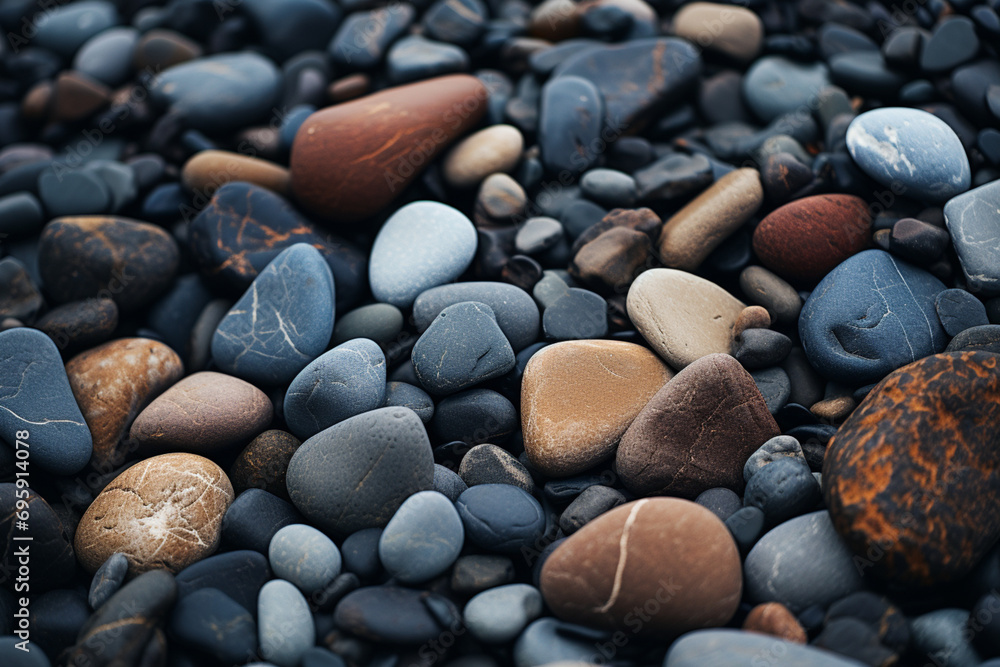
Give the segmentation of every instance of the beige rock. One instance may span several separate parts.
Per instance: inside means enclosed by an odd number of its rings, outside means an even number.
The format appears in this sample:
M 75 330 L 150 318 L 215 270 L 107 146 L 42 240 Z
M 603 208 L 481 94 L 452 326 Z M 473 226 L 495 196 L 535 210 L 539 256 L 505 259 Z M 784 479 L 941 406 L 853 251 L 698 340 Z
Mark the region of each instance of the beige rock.
M 622 435 L 650 398 L 673 376 L 673 372 L 649 350 L 639 345 L 619 341 L 599 340 L 564 341 L 548 346 L 532 356 L 524 372 L 521 397 L 523 430 L 525 450 L 531 463 L 548 476 L 568 476 L 587 469 L 611 456 Z
M 490 174 L 500 172 L 509 173 L 519 162 L 523 148 L 523 137 L 518 129 L 510 125 L 498 124 L 478 131 L 460 142 L 445 157 L 443 168 L 444 177 L 450 186 L 461 188 L 470 188 L 477 185 Z
M 673 269 L 652 269 L 641 274 L 632 285 L 627 296 L 627 313 L 640 333 L 672 368 L 679 369 L 708 354 L 730 352 L 731 332 L 745 305 L 721 287 L 707 280 L 689 273 Z
M 204 150 L 194 155 L 185 163 L 181 174 L 183 183 L 188 189 L 206 196 L 211 196 L 218 188 L 227 183 L 235 181 L 245 181 L 265 188 L 281 195 L 287 195 L 290 187 L 290 174 L 288 170 L 277 164 L 251 156 L 220 150 Z
M 87 571 L 94 572 L 114 553 L 121 552 L 128 558 L 130 576 L 162 567 L 175 573 L 187 566 L 212 554 L 219 544 L 223 516 L 235 497 L 229 480 L 221 468 L 208 459 L 193 454 L 173 453 L 146 459 L 129 468 L 107 485 L 86 511 L 76 531 L 75 546 L 78 559 Z
M 763 41 L 764 31 L 762 21 L 754 12 L 746 8 L 723 4 L 696 2 L 687 5 L 677 12 L 673 20 L 675 34 L 685 38 L 703 48 L 725 54 L 735 59 L 745 61 L 753 59 L 759 52 Z
M 662 262 L 668 267 L 691 271 L 697 268 L 709 254 L 756 212 L 763 201 L 763 190 L 758 171 L 751 168 L 742 168 L 725 175 L 675 214 L 664 224 L 659 241 L 659 254 Z

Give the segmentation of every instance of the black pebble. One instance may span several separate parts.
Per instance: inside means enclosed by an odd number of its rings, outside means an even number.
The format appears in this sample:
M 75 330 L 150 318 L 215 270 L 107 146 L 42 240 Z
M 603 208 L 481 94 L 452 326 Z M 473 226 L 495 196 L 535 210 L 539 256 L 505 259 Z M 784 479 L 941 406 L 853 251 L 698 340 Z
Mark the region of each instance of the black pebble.
M 252 488 L 245 491 L 236 497 L 224 516 L 222 526 L 222 540 L 232 549 L 251 549 L 267 555 L 271 539 L 278 530 L 290 524 L 305 522 L 300 513 L 291 504 L 264 490 Z
M 765 519 L 763 511 L 756 507 L 743 507 L 735 512 L 726 519 L 725 523 L 738 547 L 742 556 L 745 557 L 764 533 Z
M 768 525 L 772 527 L 792 518 L 806 513 L 814 509 L 821 499 L 820 487 L 808 466 L 788 458 L 782 458 L 763 467 L 752 477 L 746 488 L 744 503 L 747 507 L 756 507 L 763 511 Z

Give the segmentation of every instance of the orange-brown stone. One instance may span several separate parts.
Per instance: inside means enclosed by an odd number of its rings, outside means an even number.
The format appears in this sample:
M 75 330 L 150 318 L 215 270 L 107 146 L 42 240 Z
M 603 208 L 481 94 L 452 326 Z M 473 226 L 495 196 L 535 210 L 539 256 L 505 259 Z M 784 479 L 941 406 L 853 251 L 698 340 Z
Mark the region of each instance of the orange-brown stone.
M 773 636 L 793 643 L 806 644 L 808 640 L 807 633 L 791 611 L 781 603 L 770 602 L 758 605 L 751 610 L 744 621 L 742 629 L 748 631 Z

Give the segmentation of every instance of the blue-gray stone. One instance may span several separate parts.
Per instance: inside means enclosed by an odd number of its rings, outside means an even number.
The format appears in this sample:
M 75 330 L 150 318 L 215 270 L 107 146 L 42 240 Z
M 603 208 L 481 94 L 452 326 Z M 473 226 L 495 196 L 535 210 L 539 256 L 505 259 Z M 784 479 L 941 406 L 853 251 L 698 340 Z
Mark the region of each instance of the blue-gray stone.
M 39 197 L 50 217 L 70 216 L 105 213 L 111 211 L 112 199 L 111 192 L 100 176 L 88 170 L 69 170 L 63 167 L 55 167 L 44 171 L 39 175 L 38 184 Z
M 258 488 L 250 488 L 239 494 L 225 513 L 222 523 L 222 539 L 228 548 L 243 549 L 250 549 L 267 554 L 272 537 L 283 527 L 303 521 L 302 516 L 292 504 L 269 492 Z
M 1000 325 L 990 324 L 970 328 L 961 332 L 952 339 L 946 348 L 946 352 L 959 351 L 973 351 L 978 350 L 996 353 L 1000 353 Z
M 474 638 L 489 644 L 501 644 L 511 641 L 517 637 L 527 625 L 541 614 L 543 603 L 540 591 L 536 588 L 527 584 L 511 584 L 490 589 L 476 595 L 467 603 L 463 611 L 465 624 Z
M 821 63 L 806 64 L 795 62 L 781 56 L 767 56 L 757 60 L 749 69 L 743 79 L 743 90 L 744 98 L 750 108 L 762 121 L 769 122 L 782 115 L 803 110 L 809 112 L 820 91 L 830 84 L 827 66 Z
M 569 288 L 565 293 L 545 308 L 542 319 L 542 327 L 547 339 L 557 341 L 600 338 L 606 335 L 608 331 L 607 315 L 608 305 L 604 298 L 593 292 L 579 288 Z
M 745 506 L 760 508 L 764 512 L 767 525 L 774 526 L 815 509 L 821 504 L 821 490 L 807 463 L 803 460 L 784 456 L 764 466 L 755 473 L 747 484 L 744 499 Z
M 481 382 L 502 376 L 515 366 L 515 357 L 511 346 L 498 325 L 490 306 L 477 302 L 462 302 L 448 307 L 441 311 L 432 323 L 416 342 L 412 352 L 413 367 L 422 386 L 433 395 L 445 395 L 469 388 Z
M 110 201 L 108 209 L 111 213 L 115 213 L 134 201 L 139 196 L 134 172 L 131 167 L 120 162 L 101 159 L 95 159 L 87 163 L 85 170 L 97 176 L 107 188 Z
M 489 552 L 511 554 L 519 554 L 523 548 L 533 549 L 545 530 L 545 513 L 536 499 L 521 488 L 504 484 L 482 484 L 470 488 L 461 494 L 456 504 L 470 542 Z
M 233 130 L 266 120 L 278 100 L 282 84 L 280 72 L 270 60 L 258 54 L 248 52 L 216 55 L 185 62 L 169 68 L 156 77 L 150 88 L 150 98 L 155 104 L 180 114 L 189 127 L 206 132 L 219 133 Z
M 439 286 L 422 292 L 413 303 L 413 316 L 418 332 L 424 332 L 445 307 L 464 302 L 473 301 L 485 304 L 492 309 L 498 325 L 516 352 L 533 343 L 537 338 L 540 319 L 538 308 L 529 294 L 516 286 L 507 283 L 484 281 L 471 281 Z
M 295 584 L 304 594 L 309 595 L 322 590 L 340 574 L 342 561 L 340 552 L 332 540 L 317 529 L 305 524 L 292 524 L 282 528 L 272 537 L 268 551 L 269 562 L 275 576 Z
M 638 195 L 637 183 L 633 177 L 623 172 L 604 168 L 588 170 L 580 179 L 580 186 L 583 194 L 599 204 L 613 208 L 618 207 L 628 208 L 634 206 Z
M 358 338 L 366 338 L 382 344 L 393 345 L 401 332 L 404 324 L 404 318 L 401 311 L 396 307 L 389 304 L 377 303 L 356 308 L 338 317 L 334 328 L 332 344 L 339 345 L 350 340 Z
M 186 648 L 211 656 L 221 664 L 239 664 L 257 652 L 257 628 L 252 613 L 224 593 L 214 588 L 204 588 L 178 600 L 171 614 L 169 626 L 171 638 Z
M 878 381 L 893 370 L 924 357 L 942 351 L 948 341 L 935 310 L 934 299 L 946 287 L 929 273 L 900 260 L 881 250 L 864 251 L 845 260 L 826 276 L 813 291 L 802 309 L 799 321 L 799 331 L 805 353 L 812 366 L 828 379 L 854 386 Z
M 411 306 L 418 295 L 426 290 L 456 279 L 464 272 L 474 258 L 477 246 L 477 234 L 470 220 L 458 210 L 439 202 L 419 201 L 403 206 L 387 220 L 376 237 L 370 257 L 369 276 L 372 291 L 376 299 L 403 308 Z
M 279 133 L 279 138 L 280 150 L 284 152 L 290 151 L 297 133 L 299 129 L 306 119 L 318 109 L 309 104 L 303 104 L 297 106 L 292 109 L 284 116 Z
M 97 609 L 120 588 L 125 579 L 128 568 L 128 559 L 123 553 L 115 553 L 102 564 L 95 573 L 90 586 L 88 597 L 88 603 L 93 610 Z
M 323 50 L 329 42 L 340 20 L 342 12 L 337 4 L 323 0 L 242 0 L 241 10 L 245 11 L 257 29 L 256 33 L 269 55 L 282 62 L 299 53 L 306 51 Z
M 38 20 L 34 23 L 35 35 L 31 44 L 52 51 L 68 59 L 90 38 L 119 23 L 119 16 L 113 3 L 100 0 L 85 0 L 85 1 L 49 8 L 38 15 Z
M 464 543 L 464 531 L 462 521 L 451 500 L 437 491 L 422 491 L 411 496 L 401 505 L 383 531 L 379 541 L 379 557 L 385 569 L 399 581 L 405 584 L 414 584 L 424 582 L 445 572 L 457 559 Z
M 864 667 L 861 663 L 825 650 L 790 642 L 769 635 L 730 629 L 712 629 L 691 632 L 683 636 L 672 645 L 663 663 L 663 667 L 758 667 L 762 665 L 808 667 Z
M 343 560 L 343 569 L 345 573 L 353 573 L 362 580 L 372 580 L 383 570 L 378 555 L 378 546 L 383 528 L 374 527 L 357 531 L 346 537 L 342 543 L 341 551 Z
M 960 289 L 947 289 L 936 296 L 935 306 L 943 327 L 949 336 L 955 336 L 967 329 L 978 326 L 988 325 L 989 322 L 984 304 L 978 299 L 967 291 Z
M 1000 181 L 994 181 L 953 198 L 944 205 L 945 220 L 970 291 L 987 296 L 1000 296 L 1000 224 L 997 217 L 997 211 L 1000 207 Z
M 307 244 L 296 244 L 281 252 L 255 279 L 247 291 L 219 323 L 211 342 L 212 357 L 221 370 L 260 385 L 279 385 L 289 382 L 326 348 L 333 329 L 334 307 L 334 284 L 331 269 L 318 250 Z
M 72 392 L 59 351 L 51 338 L 37 329 L 17 328 L 0 332 L 0 438 L 13 447 L 29 452 L 31 464 L 56 475 L 72 475 L 86 467 L 92 452 L 92 436 Z M 24 442 L 24 446 L 16 447 L 16 441 Z
M 792 386 L 788 373 L 780 366 L 767 369 L 752 371 L 751 375 L 767 406 L 770 413 L 774 415 L 789 402 Z
M 405 382 L 394 381 L 386 384 L 384 407 L 396 406 L 409 408 L 416 413 L 424 424 L 428 424 L 433 418 L 435 411 L 435 406 L 432 398 L 420 388 Z
M 945 608 L 929 612 L 914 619 L 910 622 L 912 644 L 916 654 L 927 658 L 927 662 L 938 667 L 976 667 L 981 665 L 982 659 L 969 640 L 977 634 L 970 630 L 983 622 L 979 619 L 971 619 L 967 609 Z
M 743 473 L 744 480 L 747 484 L 755 474 L 765 466 L 777 460 L 784 458 L 791 458 L 799 461 L 804 465 L 808 465 L 800 444 L 796 438 L 786 435 L 779 435 L 768 440 L 762 445 L 749 457 L 744 466 Z
M 454 471 L 439 464 L 434 464 L 434 480 L 433 482 L 434 490 L 444 495 L 453 502 L 457 501 L 460 496 L 468 487 L 459 475 Z
M 73 62 L 73 69 L 83 73 L 108 86 L 114 88 L 122 85 L 131 77 L 133 52 L 140 35 L 139 31 L 131 27 L 118 27 L 105 30 L 88 40 L 77 52 Z
M 26 236 L 34 234 L 41 230 L 44 220 L 44 214 L 40 202 L 31 192 L 18 192 L 0 198 L 0 233 L 10 236 Z
M 5 665 L 10 665 L 16 667 L 51 667 L 51 663 L 42 648 L 34 642 L 23 640 L 16 636 L 2 636 L 0 640 L 0 661 Z M 25 651 L 21 646 L 27 647 Z
M 530 218 L 518 229 L 515 239 L 515 250 L 521 254 L 536 254 L 553 247 L 566 237 L 561 223 L 553 218 L 541 216 Z
M 236 550 L 214 555 L 188 566 L 177 575 L 178 596 L 182 598 L 204 588 L 214 588 L 221 591 L 249 611 L 256 613 L 256 604 L 260 589 L 272 577 L 267 558 L 261 552 L 250 550 Z
M 540 667 L 557 663 L 591 665 L 604 658 L 598 648 L 611 639 L 609 634 L 559 620 L 552 617 L 543 617 L 530 624 L 518 638 L 514 646 L 513 655 L 515 667 Z
M 485 389 L 472 389 L 445 398 L 436 406 L 434 418 L 430 425 L 430 431 L 435 442 L 442 443 L 460 441 L 470 444 L 489 443 L 502 444 L 518 426 L 517 410 L 512 402 L 496 391 Z
M 384 644 L 418 646 L 423 644 L 429 650 L 431 641 L 440 640 L 447 635 L 454 636 L 457 628 L 461 628 L 461 617 L 456 607 L 448 598 L 432 592 L 386 585 L 365 587 L 351 592 L 338 603 L 334 613 L 334 621 L 337 628 L 380 645 Z
M 353 12 L 344 19 L 328 47 L 328 53 L 333 64 L 347 70 L 361 70 L 372 69 L 381 62 L 386 51 L 393 42 L 406 32 L 416 16 L 416 10 L 412 4 L 401 2 L 390 6 L 367 11 Z
M 389 80 L 397 85 L 447 74 L 468 71 L 470 64 L 469 55 L 461 48 L 455 45 L 429 40 L 417 34 L 399 39 L 390 49 L 386 58 L 386 67 Z
M 863 171 L 897 195 L 906 194 L 917 199 L 933 202 L 942 202 L 969 189 L 971 181 L 971 171 L 969 162 L 961 141 L 948 124 L 930 113 L 916 109 L 892 107 L 873 110 L 860 115 L 851 122 L 846 135 L 847 147 L 853 159 Z
M 542 161 L 549 171 L 557 174 L 566 173 L 571 175 L 583 172 L 595 163 L 600 155 L 601 133 L 604 126 L 605 106 L 603 97 L 597 86 L 587 79 L 577 76 L 559 76 L 548 81 L 542 88 L 538 125 L 538 138 Z
M 864 588 L 863 574 L 854 561 L 853 554 L 836 532 L 827 511 L 820 511 L 794 518 L 779 525 L 765 534 L 747 555 L 744 566 L 745 587 L 747 597 L 752 603 L 780 602 L 796 614 L 815 604 L 824 609 L 835 601 Z
M 381 407 L 385 401 L 386 383 L 386 360 L 380 347 L 372 341 L 362 337 L 344 343 L 321 355 L 302 370 L 289 385 L 283 404 L 284 416 L 290 430 L 302 440 L 348 418 Z
M 315 629 L 313 619 L 307 601 L 294 585 L 286 581 L 278 579 L 269 582 L 262 587 L 258 600 L 258 623 L 260 656 L 279 667 L 297 667 L 302 653 L 315 644 Z

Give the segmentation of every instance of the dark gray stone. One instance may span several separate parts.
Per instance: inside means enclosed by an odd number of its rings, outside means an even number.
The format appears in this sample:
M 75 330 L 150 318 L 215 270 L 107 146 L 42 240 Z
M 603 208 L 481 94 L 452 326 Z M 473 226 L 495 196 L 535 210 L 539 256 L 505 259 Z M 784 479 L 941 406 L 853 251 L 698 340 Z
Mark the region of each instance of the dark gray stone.
M 204 588 L 218 589 L 241 606 L 255 615 L 257 610 L 256 605 L 260 588 L 272 577 L 267 557 L 260 552 L 251 550 L 237 550 L 214 555 L 190 565 L 177 574 L 178 595 L 182 598 Z
M 501 445 L 518 428 L 517 410 L 511 401 L 495 391 L 484 389 L 471 389 L 442 399 L 437 406 L 429 428 L 435 443 L 460 441 L 473 445 L 488 442 Z
M 672 645 L 662 667 L 754 667 L 769 656 L 775 656 L 775 665 L 795 665 L 799 667 L 859 667 L 860 663 L 834 653 L 786 641 L 769 635 L 730 629 L 697 630 L 685 635 Z
M 482 484 L 506 484 L 518 487 L 529 493 L 534 493 L 534 482 L 528 470 L 515 458 L 507 451 L 495 445 L 489 444 L 480 444 L 470 449 L 462 459 L 459 474 L 466 485 L 470 487 Z
M 566 293 L 555 300 L 552 304 L 545 308 L 542 319 L 542 327 L 546 338 L 557 341 L 600 338 L 606 335 L 608 331 L 607 317 L 608 305 L 604 298 L 593 292 L 579 288 L 569 288 Z
M 730 489 L 720 487 L 705 490 L 695 498 L 695 502 L 705 507 L 710 510 L 720 519 L 725 521 L 743 507 L 740 497 L 735 492 Z
M 921 615 L 911 621 L 911 640 L 913 648 L 918 655 L 925 656 L 930 663 L 946 667 L 976 667 L 982 663 L 982 659 L 970 642 L 970 636 L 975 636 L 974 631 L 971 635 L 967 627 L 971 620 L 968 611 L 964 609 L 947 608 L 937 610 Z
M 288 502 L 262 489 L 252 488 L 240 493 L 227 510 L 222 522 L 222 539 L 230 548 L 254 550 L 267 555 L 271 540 L 278 531 L 288 525 L 303 522 L 300 513 Z
M 376 303 L 356 308 L 343 315 L 338 317 L 333 333 L 332 344 L 338 345 L 357 338 L 366 338 L 381 344 L 389 344 L 393 343 L 402 330 L 404 322 L 403 316 L 399 309 L 392 305 L 383 303 Z
M 379 544 L 383 528 L 367 528 L 353 533 L 344 540 L 341 547 L 344 572 L 354 573 L 361 580 L 372 580 L 383 570 L 379 556 Z
M 384 407 L 405 407 L 414 411 L 425 425 L 430 423 L 435 413 L 435 406 L 432 398 L 420 388 L 405 382 L 388 382 L 386 385 Z
M 787 373 L 782 367 L 776 367 L 751 372 L 751 376 L 764 399 L 770 413 L 774 415 L 789 402 L 791 391 L 791 382 Z
M 504 484 L 484 484 L 469 488 L 459 498 L 456 504 L 470 541 L 488 552 L 517 554 L 524 548 L 532 548 L 545 531 L 545 515 L 539 502 L 521 488 Z
M 965 330 L 955 336 L 946 348 L 947 352 L 967 350 L 973 351 L 977 350 L 991 352 L 1000 354 L 1000 325 L 992 324 L 974 327 Z
M 626 497 L 619 491 L 604 485 L 595 485 L 585 488 L 566 508 L 559 518 L 559 527 L 568 535 L 574 533 L 588 523 L 602 514 L 626 502 Z
M 978 326 L 988 325 L 989 323 L 985 307 L 976 297 L 962 289 L 948 289 L 938 294 L 935 300 L 935 307 L 942 324 L 947 334 L 953 337 L 967 329 Z
M 540 319 L 538 308 L 525 291 L 513 285 L 499 282 L 474 281 L 439 286 L 420 293 L 413 305 L 413 318 L 419 332 L 424 332 L 446 307 L 463 302 L 472 301 L 485 304 L 491 308 L 498 324 L 516 353 L 534 342 L 537 338 Z
M 954 197 L 944 205 L 945 220 L 970 291 L 990 297 L 1000 295 L 1000 233 L 996 225 L 996 212 L 1000 205 L 1000 181 L 995 181 Z
M 172 611 L 169 628 L 171 636 L 182 646 L 210 655 L 221 663 L 238 664 L 255 654 L 257 649 L 257 630 L 253 614 L 224 593 L 214 588 L 204 588 L 181 598 Z
M 509 557 L 497 555 L 473 554 L 460 557 L 455 563 L 450 581 L 451 590 L 460 595 L 474 595 L 485 590 L 510 583 L 515 580 L 515 570 L 513 561 Z
M 450 44 L 430 40 L 418 35 L 412 35 L 398 40 L 389 50 L 386 57 L 386 68 L 389 80 L 396 84 L 401 84 L 443 75 L 467 71 L 471 65 L 468 54 L 460 47 Z
M 456 606 L 445 597 L 430 592 L 413 590 L 390 586 L 375 586 L 356 590 L 341 600 L 334 613 L 334 621 L 338 627 L 369 641 L 399 645 L 419 645 L 440 637 L 444 632 L 460 626 L 461 618 Z
M 759 370 L 780 364 L 788 355 L 792 347 L 792 341 L 782 333 L 768 329 L 756 328 L 750 328 L 743 331 L 733 345 L 733 356 L 748 370 Z
M 606 111 L 603 97 L 597 86 L 587 79 L 576 76 L 559 76 L 548 81 L 542 88 L 538 125 L 538 138 L 542 161 L 547 170 L 553 173 L 580 174 L 594 164 L 599 156 L 600 138 Z
M 124 581 L 128 568 L 128 559 L 123 553 L 115 553 L 107 559 L 95 573 L 90 585 L 88 601 L 92 609 L 96 610 L 112 595 L 118 590 Z
M 774 526 L 814 509 L 821 503 L 821 490 L 808 465 L 805 461 L 786 456 L 778 458 L 758 469 L 748 481 L 744 497 L 744 505 L 757 507 L 763 511 L 769 526 Z
M 751 455 L 744 465 L 743 473 L 744 481 L 748 483 L 755 474 L 765 466 L 781 458 L 792 458 L 805 464 L 806 460 L 799 442 L 794 437 L 786 435 L 779 435 L 767 441 Z

